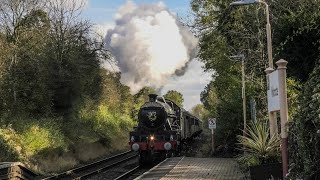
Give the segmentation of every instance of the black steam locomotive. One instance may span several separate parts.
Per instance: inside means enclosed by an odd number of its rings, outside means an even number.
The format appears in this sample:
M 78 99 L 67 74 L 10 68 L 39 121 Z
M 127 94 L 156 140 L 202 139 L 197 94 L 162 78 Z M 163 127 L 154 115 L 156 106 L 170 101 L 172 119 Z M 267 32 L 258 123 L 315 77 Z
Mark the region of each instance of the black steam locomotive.
M 147 102 L 139 109 L 138 117 L 139 123 L 130 134 L 130 140 L 129 144 L 132 150 L 139 152 L 139 163 L 141 164 L 150 163 L 156 160 L 162 159 L 180 154 L 182 149 L 188 142 L 201 133 L 202 121 L 185 110 L 172 101 L 156 95 L 157 94 L 149 94 L 149 102 Z

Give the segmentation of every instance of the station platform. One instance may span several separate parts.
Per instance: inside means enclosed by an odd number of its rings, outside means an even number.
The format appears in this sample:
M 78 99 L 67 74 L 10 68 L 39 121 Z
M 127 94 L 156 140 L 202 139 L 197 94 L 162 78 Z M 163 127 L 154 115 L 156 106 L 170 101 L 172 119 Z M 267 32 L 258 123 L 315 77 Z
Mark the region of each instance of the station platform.
M 159 180 L 157 179 L 166 180 L 178 180 L 176 179 L 193 180 L 207 179 L 214 180 L 244 180 L 246 179 L 244 175 L 240 170 L 238 164 L 231 158 L 204 158 L 182 157 L 175 157 L 173 158 L 169 158 L 135 179 L 136 180 Z

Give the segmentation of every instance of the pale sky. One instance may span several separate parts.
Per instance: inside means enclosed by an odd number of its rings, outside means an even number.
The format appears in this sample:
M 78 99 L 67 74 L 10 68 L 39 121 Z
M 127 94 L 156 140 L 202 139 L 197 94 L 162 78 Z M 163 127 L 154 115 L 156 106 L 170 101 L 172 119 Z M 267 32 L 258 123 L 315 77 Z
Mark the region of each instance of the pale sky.
M 194 59 L 189 63 L 186 73 L 182 76 L 169 78 L 168 82 L 163 86 L 161 93 L 164 94 L 169 90 L 176 90 L 182 93 L 184 98 L 184 109 L 190 110 L 194 106 L 201 103 L 200 100 L 200 94 L 203 90 L 205 86 L 209 83 L 211 79 L 211 75 L 208 73 L 204 73 L 202 68 L 203 64 L 198 61 Z M 89 20 L 95 24 L 95 29 L 103 36 L 107 35 L 107 30 L 114 28 L 115 24 L 115 17 L 120 7 L 127 3 L 127 0 L 86 0 L 87 4 L 83 12 L 83 18 Z M 187 16 L 190 12 L 190 0 L 164 0 L 160 1 L 154 0 L 133 0 L 132 2 L 136 4 L 136 5 L 161 3 L 165 6 L 174 14 L 183 19 L 188 17 Z
M 112 23 L 113 21 L 114 16 L 117 11 L 119 7 L 127 2 L 127 0 L 85 0 L 88 2 L 85 10 L 83 13 L 84 17 L 85 17 L 91 20 L 95 23 L 99 24 Z M 162 2 L 173 12 L 182 17 L 186 17 L 190 11 L 190 0 L 161 0 L 163 1 L 155 0 L 133 0 L 134 3 L 139 4 L 146 4 Z

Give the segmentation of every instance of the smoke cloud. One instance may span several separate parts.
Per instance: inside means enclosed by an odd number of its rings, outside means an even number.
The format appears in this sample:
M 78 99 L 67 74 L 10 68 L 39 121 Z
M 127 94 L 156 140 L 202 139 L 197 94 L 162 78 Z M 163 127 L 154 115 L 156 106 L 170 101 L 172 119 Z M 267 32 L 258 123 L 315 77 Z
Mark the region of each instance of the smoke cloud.
M 138 5 L 129 0 L 126 4 L 119 9 L 115 17 L 115 24 L 114 28 L 108 30 L 105 40 L 107 46 L 113 55 L 122 74 L 121 78 L 121 82 L 131 88 L 132 93 L 135 93 L 145 86 L 153 87 L 158 89 L 162 87 L 167 83 L 169 78 L 173 76 L 180 76 L 184 74 L 188 63 L 194 56 L 197 43 L 197 39 L 193 36 L 191 32 L 179 22 L 175 14 L 169 11 L 163 3 Z

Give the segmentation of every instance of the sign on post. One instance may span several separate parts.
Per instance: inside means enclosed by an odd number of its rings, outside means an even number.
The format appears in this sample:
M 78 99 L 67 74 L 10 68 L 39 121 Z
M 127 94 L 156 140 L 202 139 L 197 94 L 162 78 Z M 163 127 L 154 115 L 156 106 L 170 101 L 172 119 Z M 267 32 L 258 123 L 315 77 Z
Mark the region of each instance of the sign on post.
M 216 129 L 216 119 L 214 118 L 209 118 L 208 121 L 209 129 Z
M 268 105 L 268 111 L 270 112 L 279 111 L 280 109 L 279 89 L 278 71 L 277 69 L 276 71 L 275 71 L 271 73 L 267 76 L 267 87 Z
M 216 129 L 216 119 L 214 118 L 209 118 L 208 121 L 209 129 L 211 129 L 212 139 L 211 137 L 212 141 L 212 152 L 214 152 L 214 129 Z

